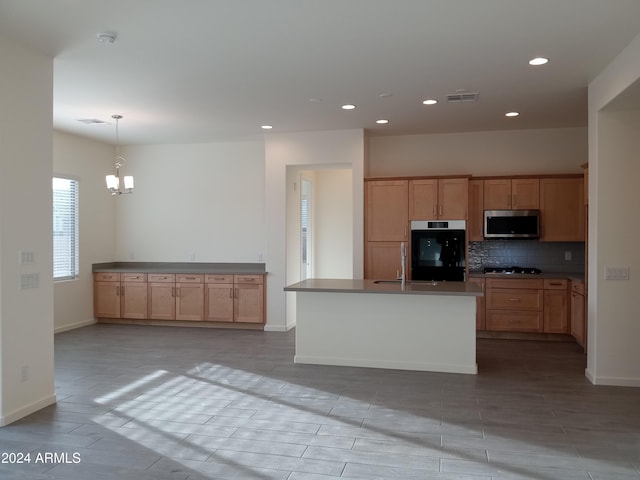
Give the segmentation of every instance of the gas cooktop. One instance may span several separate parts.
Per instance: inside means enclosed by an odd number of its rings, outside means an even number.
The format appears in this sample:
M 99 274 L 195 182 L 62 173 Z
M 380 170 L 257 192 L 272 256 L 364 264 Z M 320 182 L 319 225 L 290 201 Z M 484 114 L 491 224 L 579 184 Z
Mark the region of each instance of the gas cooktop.
M 484 267 L 483 272 L 486 274 L 532 274 L 537 275 L 543 273 L 540 269 L 532 267 L 526 267 L 513 266 L 509 267 Z

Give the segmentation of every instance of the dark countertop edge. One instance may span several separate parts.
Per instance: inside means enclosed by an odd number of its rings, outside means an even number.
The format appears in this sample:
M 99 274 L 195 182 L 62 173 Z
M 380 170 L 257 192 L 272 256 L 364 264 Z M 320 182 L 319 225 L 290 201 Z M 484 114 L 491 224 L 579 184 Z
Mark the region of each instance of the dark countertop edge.
M 104 263 L 97 263 L 92 265 L 92 272 L 129 272 L 152 273 L 181 273 L 204 274 L 249 274 L 262 275 L 267 274 L 264 263 L 205 263 L 183 262 L 106 262 Z
M 540 274 L 486 274 L 481 271 L 469 271 L 469 278 L 494 278 L 507 279 L 511 278 L 524 279 L 538 278 L 545 279 L 565 279 L 583 281 L 585 280 L 585 272 L 547 272 Z
M 285 287 L 283 291 L 290 292 L 304 292 L 344 293 L 351 294 L 384 294 L 417 295 L 462 296 L 471 296 L 476 297 L 485 295 L 479 286 L 462 282 L 439 282 L 436 286 L 432 286 L 428 283 L 424 284 L 407 284 L 403 291 L 399 284 L 377 284 L 372 280 L 341 280 L 321 279 L 320 281 L 311 279 L 310 281 L 299 282 Z

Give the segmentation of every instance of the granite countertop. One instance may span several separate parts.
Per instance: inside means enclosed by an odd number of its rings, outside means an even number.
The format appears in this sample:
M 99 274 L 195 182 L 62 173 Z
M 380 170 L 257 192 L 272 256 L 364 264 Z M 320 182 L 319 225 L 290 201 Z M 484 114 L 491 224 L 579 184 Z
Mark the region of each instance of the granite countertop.
M 305 292 L 355 293 L 401 294 L 426 295 L 483 296 L 481 287 L 475 284 L 464 282 L 417 282 L 408 281 L 403 291 L 400 281 L 386 280 L 380 281 L 356 279 L 308 279 L 285 287 L 284 291 Z
M 133 272 L 148 273 L 175 273 L 198 274 L 228 274 L 261 275 L 266 273 L 265 267 L 265 263 L 206 263 L 184 262 L 108 262 L 106 263 L 98 263 L 92 265 L 92 272 L 112 272 L 129 273 Z
M 571 280 L 584 281 L 585 277 L 585 272 L 544 272 L 540 274 L 523 274 L 491 273 L 487 274 L 482 271 L 469 271 L 469 278 L 500 278 L 529 279 L 533 278 L 552 279 L 567 279 Z

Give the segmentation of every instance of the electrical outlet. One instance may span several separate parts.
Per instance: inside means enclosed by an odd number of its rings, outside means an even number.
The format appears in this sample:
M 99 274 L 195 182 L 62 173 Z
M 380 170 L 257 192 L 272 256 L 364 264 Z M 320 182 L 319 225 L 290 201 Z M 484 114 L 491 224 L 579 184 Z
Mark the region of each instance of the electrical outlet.
M 21 371 L 21 381 L 24 382 L 28 381 L 29 377 L 29 367 L 27 366 L 22 366 Z
M 564 256 L 565 261 L 571 261 L 572 259 L 572 252 L 570 251 L 565 251 Z
M 189 253 L 188 257 L 189 261 L 195 261 L 196 255 L 194 252 L 190 252 L 192 253 Z

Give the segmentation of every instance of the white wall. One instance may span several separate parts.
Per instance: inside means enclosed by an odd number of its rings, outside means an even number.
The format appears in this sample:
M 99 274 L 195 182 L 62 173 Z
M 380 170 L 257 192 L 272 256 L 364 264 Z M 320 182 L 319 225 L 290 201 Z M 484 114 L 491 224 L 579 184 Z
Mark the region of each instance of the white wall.
M 267 269 L 269 273 L 267 293 L 267 321 L 266 330 L 283 331 L 292 328 L 295 324 L 295 306 L 293 302 L 294 294 L 286 296 L 283 289 L 289 282 L 287 275 L 287 168 L 293 166 L 341 166 L 350 165 L 352 170 L 352 179 L 353 257 L 352 270 L 354 278 L 363 278 L 363 179 L 364 155 L 364 134 L 362 130 L 343 130 L 339 131 L 307 132 L 292 134 L 268 134 L 265 140 L 265 155 L 266 253 Z
M 52 105 L 53 63 L 51 59 L 6 41 L 0 39 L 0 112 L 0 184 L 0 425 L 8 424 L 41 408 L 55 402 L 53 363 L 52 203 Z M 38 274 L 39 280 L 38 288 L 20 289 L 20 281 L 22 274 Z M 20 250 L 31 250 L 34 254 L 34 262 L 31 266 L 18 264 Z
M 131 195 L 123 195 L 116 199 L 118 225 L 116 255 L 117 261 L 218 262 L 258 262 L 265 249 L 264 170 L 264 146 L 262 141 L 247 141 L 178 145 L 129 146 L 120 149 L 128 161 L 121 173 L 135 175 L 135 192 Z
M 92 264 L 113 261 L 115 253 L 115 236 L 116 226 L 115 211 L 118 199 L 110 195 L 105 185 L 105 175 L 110 174 L 114 168 L 114 146 L 62 132 L 55 131 L 53 138 L 53 163 L 54 175 L 68 176 L 79 180 L 79 277 L 73 281 L 54 282 L 54 326 L 56 333 L 96 322 L 93 316 L 93 295 Z
M 398 136 L 370 137 L 366 176 L 384 176 L 481 175 L 485 176 L 496 175 L 582 173 L 581 165 L 587 162 L 588 154 L 587 128 L 562 128 L 558 129 L 520 130 Z
M 625 385 L 640 386 L 640 325 L 638 321 L 640 281 L 640 263 L 637 240 L 640 233 L 640 218 L 637 211 L 640 199 L 637 180 L 640 175 L 638 152 L 640 148 L 640 104 L 630 111 L 609 110 L 608 105 L 640 78 L 640 36 L 637 36 L 620 54 L 589 86 L 589 198 L 588 357 L 587 376 L 594 384 Z M 604 280 L 604 266 L 630 266 L 630 280 Z

